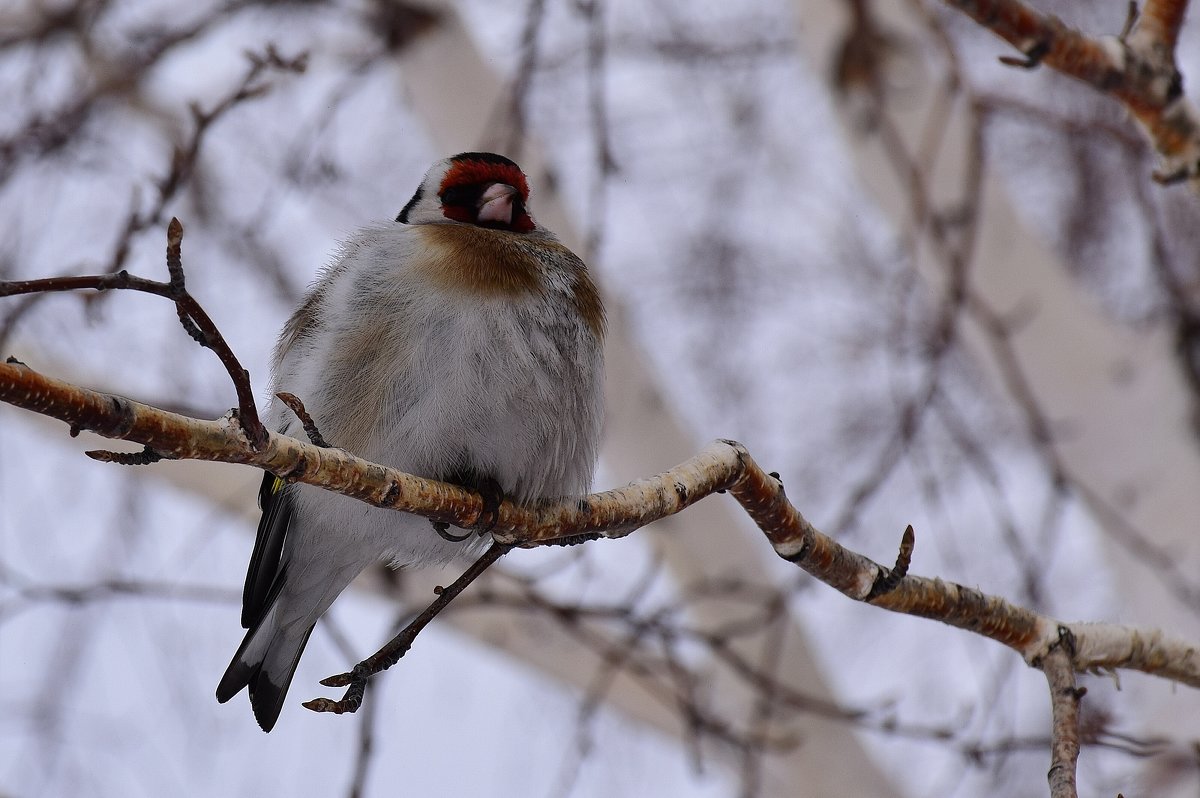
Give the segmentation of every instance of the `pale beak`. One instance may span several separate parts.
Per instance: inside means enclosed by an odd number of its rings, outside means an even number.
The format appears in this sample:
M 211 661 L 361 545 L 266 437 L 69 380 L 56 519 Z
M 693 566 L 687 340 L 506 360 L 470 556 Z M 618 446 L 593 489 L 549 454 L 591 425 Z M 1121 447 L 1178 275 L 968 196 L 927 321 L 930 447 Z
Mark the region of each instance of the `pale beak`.
M 494 183 L 487 188 L 481 196 L 477 217 L 478 222 L 492 222 L 507 226 L 512 225 L 513 207 L 513 199 L 518 193 L 514 187 L 501 183 Z

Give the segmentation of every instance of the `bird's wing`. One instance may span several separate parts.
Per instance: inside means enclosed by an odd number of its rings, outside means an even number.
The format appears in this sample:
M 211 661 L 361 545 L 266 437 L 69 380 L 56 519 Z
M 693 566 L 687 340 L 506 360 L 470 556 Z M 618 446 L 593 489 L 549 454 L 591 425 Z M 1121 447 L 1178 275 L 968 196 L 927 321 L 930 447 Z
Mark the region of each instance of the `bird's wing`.
M 281 558 L 284 542 L 291 520 L 295 489 L 288 486 L 285 481 L 268 472 L 264 477 L 259 493 L 259 503 L 262 513 L 244 587 L 241 625 L 248 629 L 257 624 L 269 608 L 273 597 L 272 588 L 281 569 Z

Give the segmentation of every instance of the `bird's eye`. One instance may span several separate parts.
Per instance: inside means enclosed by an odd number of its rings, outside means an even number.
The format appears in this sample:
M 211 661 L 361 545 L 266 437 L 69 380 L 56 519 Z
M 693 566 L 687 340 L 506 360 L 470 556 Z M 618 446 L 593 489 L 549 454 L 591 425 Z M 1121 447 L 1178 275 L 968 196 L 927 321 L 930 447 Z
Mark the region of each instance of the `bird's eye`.
M 481 185 L 461 185 L 449 187 L 440 194 L 444 206 L 474 208 L 478 201 L 483 189 Z

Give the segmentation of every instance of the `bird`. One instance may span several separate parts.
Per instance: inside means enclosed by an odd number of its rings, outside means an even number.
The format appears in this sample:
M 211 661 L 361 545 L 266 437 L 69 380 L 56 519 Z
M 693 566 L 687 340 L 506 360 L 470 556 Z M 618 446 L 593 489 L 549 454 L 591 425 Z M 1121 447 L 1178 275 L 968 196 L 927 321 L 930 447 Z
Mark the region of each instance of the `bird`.
M 528 180 L 516 162 L 495 153 L 465 152 L 434 163 L 394 221 L 368 226 L 349 237 L 306 294 L 284 327 L 274 351 L 268 424 L 282 434 L 303 437 L 303 425 L 276 395 L 284 391 L 298 396 L 328 444 L 407 473 L 450 482 L 520 503 L 583 494 L 592 483 L 603 422 L 603 346 L 606 324 L 603 302 L 584 262 L 530 215 Z M 244 584 L 241 624 L 247 631 L 215 693 L 222 704 L 247 687 L 254 716 L 264 732 L 273 729 L 314 624 L 361 570 L 377 562 L 408 568 L 444 563 L 482 547 L 480 535 L 457 535 L 419 516 L 379 508 L 311 485 L 291 483 L 267 471 L 258 492 L 262 515 Z

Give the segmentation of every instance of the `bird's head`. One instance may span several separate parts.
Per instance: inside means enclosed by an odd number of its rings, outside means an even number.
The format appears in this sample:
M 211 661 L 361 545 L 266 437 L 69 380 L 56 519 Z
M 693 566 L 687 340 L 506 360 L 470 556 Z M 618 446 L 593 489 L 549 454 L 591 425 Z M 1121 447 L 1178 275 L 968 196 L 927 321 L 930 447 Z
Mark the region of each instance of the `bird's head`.
M 526 178 L 518 165 L 505 157 L 491 153 L 469 152 L 452 156 L 437 163 L 430 169 L 414 195 L 395 220 L 405 224 L 465 224 L 494 229 L 525 233 L 534 230 L 536 226 L 527 208 L 529 191 Z

